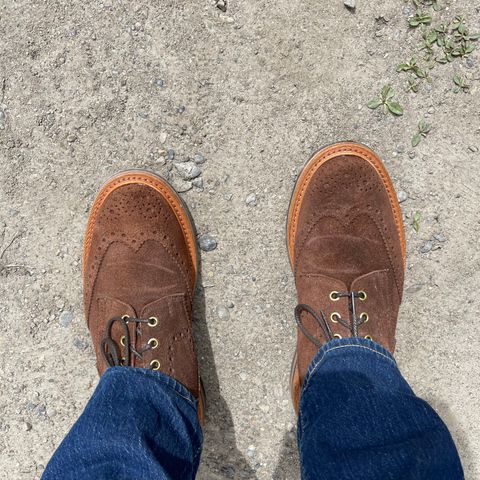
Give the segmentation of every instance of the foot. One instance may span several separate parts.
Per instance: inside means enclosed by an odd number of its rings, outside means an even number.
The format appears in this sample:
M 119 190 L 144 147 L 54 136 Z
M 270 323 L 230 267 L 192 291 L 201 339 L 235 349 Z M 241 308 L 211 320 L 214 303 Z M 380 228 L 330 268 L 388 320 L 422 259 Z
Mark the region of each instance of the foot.
M 298 304 L 294 314 L 298 324 L 296 353 L 292 369 L 291 387 L 294 406 L 297 411 L 302 384 L 309 365 L 321 346 L 334 338 L 357 337 L 373 340 L 393 352 L 395 345 L 395 333 L 398 310 L 402 299 L 405 262 L 405 242 L 401 212 L 392 183 L 380 159 L 369 148 L 355 143 L 348 142 L 331 145 L 316 153 L 303 170 L 296 184 L 289 209 L 287 232 L 288 250 L 297 288 Z
M 197 275 L 198 259 L 194 227 L 180 198 L 165 180 L 153 174 L 142 171 L 131 171 L 117 174 L 105 184 L 95 199 L 89 219 L 84 244 L 83 265 L 84 303 L 86 318 L 97 356 L 97 366 L 100 376 L 108 367 L 125 366 L 151 369 L 171 376 L 188 388 L 196 398 L 200 398 L 198 416 L 203 417 L 203 401 L 192 334 L 192 304 Z

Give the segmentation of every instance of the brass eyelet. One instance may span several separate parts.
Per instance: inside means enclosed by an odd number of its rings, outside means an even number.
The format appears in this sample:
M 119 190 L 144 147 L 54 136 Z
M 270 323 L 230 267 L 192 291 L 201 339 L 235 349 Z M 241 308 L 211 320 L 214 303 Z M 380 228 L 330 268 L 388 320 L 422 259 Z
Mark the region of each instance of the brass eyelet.
M 151 347 L 151 349 L 156 349 L 158 347 L 159 343 L 157 339 L 155 338 L 150 338 L 148 341 L 148 343 Z
M 330 320 L 334 323 L 338 323 L 338 319 L 341 318 L 340 314 L 337 312 L 333 312 L 330 316 Z
M 123 357 L 121 359 L 121 364 L 125 366 L 126 359 L 127 358 Z
M 334 301 L 338 301 L 340 297 L 339 296 L 338 292 L 336 291 L 332 291 L 329 296 L 330 298 L 330 300 Z
M 369 335 L 365 335 L 365 337 L 363 338 L 373 341 L 373 338 Z
M 361 301 L 365 301 L 367 298 L 367 293 L 364 291 L 359 291 L 358 293 L 359 297 L 358 297 Z
M 125 336 L 121 336 L 120 339 L 120 343 L 122 346 L 126 346 L 126 338 Z
M 122 315 L 121 319 L 122 317 L 122 321 L 123 320 L 126 322 L 128 322 L 129 318 L 130 318 L 129 315 Z
M 154 327 L 157 326 L 158 322 L 158 318 L 153 316 L 148 319 L 148 324 L 150 327 Z
M 333 337 L 338 339 L 342 339 L 342 336 L 339 334 L 334 334 Z
M 155 371 L 159 370 L 161 365 L 159 360 L 155 359 L 151 361 L 150 364 L 151 369 Z
M 368 322 L 369 318 L 369 316 L 366 312 L 362 312 L 360 315 L 360 319 L 363 320 L 363 324 L 364 323 Z

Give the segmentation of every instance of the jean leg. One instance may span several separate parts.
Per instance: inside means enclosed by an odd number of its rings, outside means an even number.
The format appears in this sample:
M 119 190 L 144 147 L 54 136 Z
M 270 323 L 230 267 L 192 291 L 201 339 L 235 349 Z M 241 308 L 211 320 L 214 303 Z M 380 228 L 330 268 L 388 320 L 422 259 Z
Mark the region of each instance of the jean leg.
M 298 442 L 301 460 L 303 480 L 351 480 L 355 479 L 374 480 L 460 480 L 464 478 L 458 454 L 448 429 L 432 408 L 424 401 L 416 396 L 400 373 L 391 354 L 381 346 L 369 340 L 353 338 L 331 341 L 322 347 L 310 366 L 304 382 L 300 403 L 298 427 Z
M 109 480 L 136 479 L 187 480 L 195 478 L 198 467 L 202 444 L 202 431 L 198 421 L 196 401 L 187 389 L 172 378 L 155 371 L 126 367 L 115 367 L 107 370 L 101 379 L 97 388 L 82 414 L 55 453 L 47 466 L 42 479 L 47 480 L 60 479 Z

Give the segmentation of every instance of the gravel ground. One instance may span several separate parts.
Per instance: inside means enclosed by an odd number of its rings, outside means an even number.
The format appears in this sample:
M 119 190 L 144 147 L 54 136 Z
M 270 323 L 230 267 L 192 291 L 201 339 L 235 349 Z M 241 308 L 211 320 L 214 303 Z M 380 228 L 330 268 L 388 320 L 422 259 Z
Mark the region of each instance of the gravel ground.
M 479 52 L 435 68 L 416 94 L 405 90 L 406 74 L 396 72 L 397 63 L 410 59 L 421 39 L 421 31 L 408 28 L 407 17 L 414 12 L 410 3 L 394 0 L 371 2 L 359 0 L 355 11 L 345 8 L 342 1 L 303 0 L 224 1 L 112 1 L 11 0 L 0 3 L 1 62 L 0 67 L 0 289 L 0 375 L 0 478 L 38 479 L 57 445 L 81 412 L 98 381 L 81 304 L 81 244 L 88 211 L 99 185 L 114 172 L 133 167 L 150 169 L 171 179 L 190 207 L 202 239 L 202 285 L 196 310 L 200 356 L 209 404 L 200 479 L 298 479 L 293 413 L 288 392 L 289 369 L 294 346 L 293 309 L 296 297 L 284 242 L 286 211 L 297 172 L 312 153 L 322 145 L 345 139 L 363 141 L 383 157 L 403 201 L 408 244 L 406 291 L 399 321 L 397 360 L 417 393 L 431 402 L 450 427 L 462 457 L 467 479 L 480 479 L 480 430 L 479 297 L 476 293 L 480 285 L 479 224 L 480 133 Z M 463 13 L 474 30 L 480 30 L 480 2 L 452 0 L 445 11 L 432 14 L 439 21 Z M 399 118 L 365 106 L 389 82 L 406 112 Z M 417 148 L 410 145 L 420 118 L 432 124 L 432 130 Z M 468 77 L 470 91 L 454 93 L 453 74 Z M 414 211 L 421 214 L 418 233 L 412 226 Z

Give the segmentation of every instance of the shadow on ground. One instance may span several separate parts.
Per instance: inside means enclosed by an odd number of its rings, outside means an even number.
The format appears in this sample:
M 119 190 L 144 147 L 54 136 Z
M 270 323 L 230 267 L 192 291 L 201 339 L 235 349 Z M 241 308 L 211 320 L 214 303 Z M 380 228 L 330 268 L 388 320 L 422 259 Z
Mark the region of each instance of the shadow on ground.
M 297 448 L 296 431 L 286 432 L 283 439 L 282 448 L 279 457 L 278 463 L 272 476 L 272 480 L 295 480 L 300 478 L 300 474 L 299 457 Z
M 196 292 L 194 304 L 194 330 L 197 351 L 200 361 L 200 370 L 206 394 L 206 419 L 204 429 L 204 443 L 201 463 L 198 475 L 198 480 L 248 479 L 257 480 L 256 474 L 236 445 L 234 426 L 230 411 L 225 401 L 221 395 L 218 377 L 206 320 L 205 298 L 203 288 L 199 287 Z M 202 285 L 200 277 L 197 285 Z

